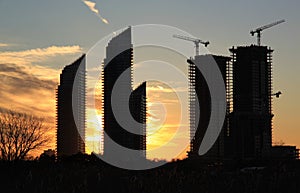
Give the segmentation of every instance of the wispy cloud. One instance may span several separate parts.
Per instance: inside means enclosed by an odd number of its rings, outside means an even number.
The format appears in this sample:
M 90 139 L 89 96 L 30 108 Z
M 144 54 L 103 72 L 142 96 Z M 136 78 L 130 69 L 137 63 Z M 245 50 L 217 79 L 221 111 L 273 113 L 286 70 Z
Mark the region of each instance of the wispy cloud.
M 0 66 L 0 80 L 1 84 L 0 95 L 0 108 L 11 109 L 15 111 L 22 112 L 36 116 L 44 119 L 44 124 L 50 131 L 46 133 L 54 140 L 49 144 L 54 148 L 55 140 L 55 102 L 55 90 L 57 83 L 47 77 L 47 72 L 47 70 L 35 69 L 33 66 L 31 69 L 36 72 L 39 71 L 40 74 L 45 73 L 43 78 L 35 76 L 28 68 L 24 68 L 22 65 L 1 63 Z M 48 72 L 52 72 L 50 68 Z M 41 152 L 37 152 L 38 155 Z
M 148 84 L 147 89 L 148 90 L 153 92 L 162 93 L 167 93 L 184 92 L 188 92 L 188 85 L 182 85 L 182 83 L 170 82 L 170 85 L 174 87 L 172 88 L 164 83 L 158 82 L 152 82 Z
M 0 47 L 7 47 L 11 45 L 4 43 L 0 43 Z
M 14 106 L 13 101 L 24 104 L 20 106 L 35 107 L 46 107 L 42 104 L 55 101 L 55 89 L 60 71 L 49 67 L 38 65 L 32 65 L 35 63 L 42 63 L 57 56 L 64 56 L 81 52 L 81 48 L 78 46 L 53 46 L 46 48 L 39 48 L 21 51 L 1 52 L 0 55 L 0 81 L 2 82 L 1 97 L 7 96 L 6 100 L 2 97 L 0 105 Z M 38 100 L 42 98 L 34 96 L 44 95 L 51 94 L 43 99 L 44 103 L 38 103 L 34 101 Z M 40 112 L 46 112 L 50 109 L 44 109 Z M 50 104 L 54 106 L 56 104 Z
M 86 0 L 82 0 L 83 3 L 93 12 L 101 19 L 103 23 L 108 24 L 109 24 L 108 20 L 104 18 L 100 15 L 100 11 L 96 8 L 96 3 L 91 1 Z
M 58 57 L 61 58 L 72 56 L 81 52 L 81 48 L 78 46 L 52 46 L 47 48 L 41 48 L 19 51 L 0 52 L 0 80 L 1 84 L 0 95 L 0 108 L 11 109 L 44 118 L 46 126 L 50 128 L 50 135 L 53 136 L 53 148 L 55 143 L 55 121 L 56 89 L 58 82 L 58 78 L 61 71 L 44 65 L 42 65 Z
M 39 48 L 21 51 L 13 51 L 1 52 L 0 55 L 0 59 L 1 63 L 8 63 L 21 64 L 25 65 L 39 62 L 39 63 L 44 61 L 52 57 L 61 55 L 76 54 L 80 53 L 82 50 L 80 46 L 76 45 L 74 46 L 53 46 L 45 48 Z
M 4 63 L 0 65 L 0 81 L 3 83 L 0 92 L 0 107 L 11 109 L 15 109 L 20 111 L 24 111 L 39 116 L 52 117 L 55 109 L 55 88 L 57 84 L 52 78 L 47 76 L 47 71 L 46 69 L 42 70 L 38 68 L 36 70 L 33 66 L 30 68 L 26 68 L 22 65 Z M 30 69 L 36 72 L 39 71 L 40 74 L 44 74 L 44 77 L 38 77 L 33 74 Z M 52 73 L 50 68 L 48 71 Z

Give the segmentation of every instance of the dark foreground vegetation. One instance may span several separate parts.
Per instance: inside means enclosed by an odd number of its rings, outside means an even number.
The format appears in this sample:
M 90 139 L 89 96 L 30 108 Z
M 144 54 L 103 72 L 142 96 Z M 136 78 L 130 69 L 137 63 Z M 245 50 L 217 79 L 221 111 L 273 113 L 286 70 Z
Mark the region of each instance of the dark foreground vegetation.
M 299 161 L 288 161 L 256 162 L 246 163 L 227 161 L 229 163 L 209 165 L 205 163 L 200 163 L 196 160 L 186 160 L 169 163 L 161 167 L 155 169 L 143 171 L 130 171 L 117 168 L 108 165 L 94 156 L 81 155 L 78 155 L 58 161 L 47 157 L 34 161 L 0 162 L 0 167 L 1 171 L 0 175 L 1 193 L 19 192 L 42 193 L 62 193 L 66 192 L 75 193 L 95 192 L 112 193 L 190 193 L 196 192 L 203 193 L 241 193 L 295 193 L 300 192 L 300 165 Z

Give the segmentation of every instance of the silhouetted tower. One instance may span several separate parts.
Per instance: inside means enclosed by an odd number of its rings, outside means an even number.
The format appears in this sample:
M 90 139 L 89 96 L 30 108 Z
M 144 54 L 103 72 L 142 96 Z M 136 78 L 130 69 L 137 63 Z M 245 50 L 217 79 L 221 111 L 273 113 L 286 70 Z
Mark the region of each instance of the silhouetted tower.
M 233 66 L 233 106 L 232 121 L 233 125 L 230 134 L 233 142 L 231 146 L 232 156 L 242 159 L 264 157 L 269 155 L 272 142 L 272 116 L 273 118 L 272 109 L 272 54 L 273 50 L 264 46 L 258 46 L 252 45 L 245 47 L 239 47 L 230 49 L 232 54 Z
M 86 74 L 85 59 L 85 54 L 72 64 L 65 67 L 62 72 L 60 76 L 60 83 L 57 89 L 57 156 L 68 156 L 79 153 L 85 153 L 85 145 L 84 141 L 85 137 L 85 96 L 86 82 L 85 78 Z
M 189 92 L 190 114 L 190 148 L 189 157 L 198 157 L 198 152 L 202 141 L 207 129 L 210 120 L 211 112 L 211 101 L 210 92 L 208 86 L 204 77 L 200 71 L 192 61 L 189 65 L 189 80 L 190 88 Z M 227 97 L 227 113 L 223 128 L 217 140 L 213 146 L 202 158 L 215 160 L 220 159 L 224 157 L 225 150 L 224 149 L 225 137 L 229 129 L 228 114 L 229 114 L 231 105 L 230 94 L 231 83 L 230 68 L 231 63 L 230 62 L 231 58 L 230 57 L 211 55 L 203 55 L 199 56 L 195 56 L 195 60 L 201 61 L 205 58 L 209 58 L 214 59 L 218 66 L 222 75 L 226 87 Z M 196 97 L 198 97 L 199 106 L 197 105 L 197 101 Z M 199 122 L 197 121 L 197 117 L 200 117 Z
M 106 57 L 104 61 L 103 84 L 103 94 L 104 122 L 103 124 L 105 133 L 104 136 L 104 156 L 126 159 L 130 155 L 114 155 L 118 153 L 113 149 L 114 145 L 107 140 L 110 138 L 116 143 L 126 148 L 137 150 L 146 150 L 145 128 L 128 125 L 131 128 L 124 128 L 118 121 L 116 114 L 113 110 L 112 101 L 112 95 L 115 84 L 120 76 L 122 75 L 122 80 L 119 85 L 116 96 L 113 101 L 121 104 L 118 108 L 119 113 L 125 111 L 125 107 L 129 108 L 133 118 L 137 121 L 143 123 L 146 118 L 146 83 L 143 84 L 134 91 L 132 93 L 132 75 L 133 55 L 133 51 L 131 39 L 131 27 L 130 27 L 113 38 L 109 43 L 106 49 Z M 125 93 L 131 94 L 128 100 Z M 128 131 L 128 129 L 135 132 L 135 133 Z
M 131 94 L 130 99 L 130 111 L 135 121 L 139 122 L 139 126 L 136 127 L 134 132 L 140 134 L 138 135 L 132 135 L 133 139 L 129 138 L 128 144 L 132 143 L 131 148 L 137 150 L 143 150 L 145 151 L 141 151 L 141 156 L 145 158 L 146 158 L 146 123 L 147 119 L 146 115 L 147 111 L 147 107 L 146 88 L 146 82 L 144 82 L 136 88 Z

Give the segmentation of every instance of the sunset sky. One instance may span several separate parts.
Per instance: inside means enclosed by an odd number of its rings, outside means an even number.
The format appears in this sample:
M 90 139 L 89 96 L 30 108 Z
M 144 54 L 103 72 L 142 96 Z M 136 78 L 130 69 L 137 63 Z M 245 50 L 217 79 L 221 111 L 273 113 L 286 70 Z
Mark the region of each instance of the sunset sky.
M 273 61 L 274 92 L 279 90 L 283 93 L 279 99 L 274 99 L 274 118 L 273 143 L 282 141 L 286 144 L 300 146 L 300 93 L 299 88 L 300 78 L 299 74 L 300 70 L 298 55 L 300 48 L 300 15 L 299 10 L 300 4 L 299 0 L 279 1 L 281 0 L 225 1 L 193 0 L 189 1 L 175 0 L 154 0 L 150 1 L 132 0 L 112 0 L 106 1 L 94 0 L 95 4 L 84 3 L 80 0 L 28 0 L 24 1 L 10 0 L 0 0 L 0 79 L 1 83 L 0 94 L 0 108 L 9 109 L 30 113 L 45 118 L 47 125 L 52 128 L 52 136 L 55 132 L 55 94 L 60 72 L 64 66 L 69 64 L 86 52 L 100 39 L 113 32 L 130 25 L 145 24 L 161 24 L 173 26 L 184 30 L 197 37 L 212 42 L 208 48 L 211 53 L 219 55 L 230 55 L 228 49 L 233 46 L 248 45 L 256 42 L 256 38 L 250 35 L 250 30 L 284 18 L 287 22 L 263 32 L 262 43 L 274 48 Z M 148 139 L 148 146 L 155 147 L 167 141 L 171 134 L 176 131 L 179 108 L 177 104 L 177 98 L 170 91 L 167 86 L 153 82 L 150 86 L 148 92 L 150 99 L 158 102 L 162 96 L 170 95 L 167 101 L 161 101 L 170 113 L 163 115 L 164 110 L 160 105 L 155 105 L 149 108 L 155 112 L 153 116 L 157 118 L 155 127 L 159 126 L 161 122 L 157 120 L 168 119 L 163 127 L 154 135 Z M 178 143 L 185 143 L 188 134 L 181 134 Z M 170 158 L 166 153 L 162 153 L 151 157 Z M 90 135 L 88 139 L 92 141 L 94 136 Z M 186 124 L 181 126 L 188 128 Z M 54 144 L 49 148 L 55 148 Z M 90 120 L 89 125 L 93 125 Z

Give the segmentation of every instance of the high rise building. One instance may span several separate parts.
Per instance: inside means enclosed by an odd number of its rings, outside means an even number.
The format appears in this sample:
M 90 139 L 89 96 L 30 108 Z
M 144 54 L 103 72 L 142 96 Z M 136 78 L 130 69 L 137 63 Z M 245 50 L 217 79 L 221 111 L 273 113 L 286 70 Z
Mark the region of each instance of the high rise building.
M 129 105 L 130 105 L 130 110 L 131 114 L 136 122 L 140 124 L 136 126 L 136 127 L 131 128 L 134 129 L 134 133 L 136 133 L 139 135 L 132 135 L 132 136 L 128 142 L 128 144 L 131 144 L 131 149 L 139 150 L 143 150 L 144 151 L 140 151 L 140 156 L 146 158 L 146 117 L 147 107 L 146 88 L 146 82 L 144 82 L 140 85 L 131 93 Z
M 130 108 L 129 113 L 137 122 L 144 123 L 146 118 L 146 83 L 144 83 L 132 92 L 132 77 L 133 55 L 133 48 L 131 40 L 131 27 L 130 27 L 113 38 L 108 44 L 106 51 L 106 57 L 104 61 L 104 70 L 102 79 L 103 85 L 103 98 L 104 120 L 103 127 L 104 125 L 104 156 L 116 158 L 124 158 L 131 157 L 128 155 L 115 155 L 120 153 L 115 151 L 112 141 L 123 147 L 136 150 L 145 150 L 146 144 L 146 138 L 145 140 L 146 133 L 145 128 L 141 126 L 132 126 L 130 122 L 125 128 L 120 122 L 120 118 L 125 118 L 126 108 Z M 121 117 L 117 117 L 117 113 L 113 109 L 112 102 L 119 103 L 117 111 L 121 114 Z M 116 89 L 117 95 L 113 99 L 113 89 Z M 116 88 L 116 83 L 119 78 L 121 78 L 120 82 L 117 83 L 118 87 Z M 126 97 L 129 92 L 129 98 Z
M 233 48 L 231 49 L 233 65 L 233 112 L 231 116 L 232 126 L 230 132 L 231 141 L 232 141 L 230 149 L 233 157 L 241 159 L 255 159 L 269 156 L 272 144 L 272 75 L 272 54 L 273 50 L 265 46 L 258 46 L 252 45 L 250 46 Z
M 223 78 L 227 93 L 227 113 L 222 130 L 218 138 L 211 149 L 204 155 L 203 154 L 202 158 L 213 160 L 219 159 L 224 157 L 225 151 L 224 147 L 225 139 L 229 125 L 228 120 L 228 115 L 230 111 L 231 102 L 229 97 L 231 84 L 230 77 L 230 62 L 231 58 L 223 56 L 211 55 L 202 55 L 195 57 L 195 63 L 191 62 L 189 65 L 189 80 L 190 88 L 189 92 L 190 108 L 190 148 L 189 157 L 198 157 L 198 152 L 202 141 L 205 134 L 206 134 L 208 125 L 210 120 L 211 112 L 211 101 L 210 92 L 208 86 L 204 77 L 200 71 L 196 66 L 196 64 L 202 65 L 201 64 L 202 61 L 206 61 L 211 59 L 215 61 L 219 68 Z M 197 105 L 197 100 L 199 102 L 199 106 Z
M 84 141 L 85 137 L 85 91 L 86 85 L 85 78 L 86 74 L 85 59 L 85 54 L 77 60 L 72 64 L 65 67 L 62 72 L 60 76 L 60 83 L 57 89 L 57 156 L 69 156 L 80 152 L 85 154 L 85 145 Z

